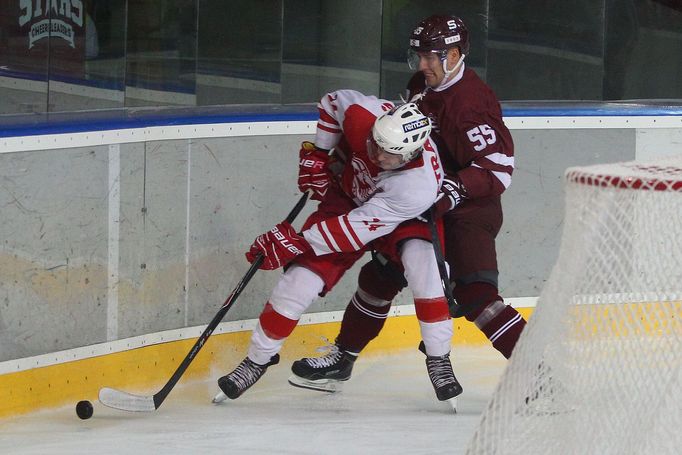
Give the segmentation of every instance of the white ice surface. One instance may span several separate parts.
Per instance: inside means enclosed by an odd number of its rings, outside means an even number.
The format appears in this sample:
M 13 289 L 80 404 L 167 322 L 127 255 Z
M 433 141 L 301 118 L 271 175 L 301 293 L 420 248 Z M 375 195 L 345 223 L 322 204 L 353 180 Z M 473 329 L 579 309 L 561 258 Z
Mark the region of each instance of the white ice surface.
M 214 380 L 177 386 L 159 409 L 151 413 L 128 413 L 107 408 L 96 402 L 94 416 L 85 422 L 77 418 L 73 406 L 0 420 L 0 454 L 192 454 L 196 453 L 263 454 L 461 454 L 472 435 L 506 363 L 502 356 L 490 347 L 480 348 L 454 348 L 452 355 L 455 373 L 465 389 L 458 401 L 458 414 L 453 414 L 448 405 L 437 401 L 426 374 L 423 355 L 415 349 L 384 357 L 361 357 L 356 363 L 352 378 L 340 393 L 330 394 L 288 386 L 289 362 L 271 367 L 259 383 L 237 400 L 228 400 L 218 405 L 209 402 L 218 390 Z M 216 378 L 234 367 L 230 365 L 215 371 Z

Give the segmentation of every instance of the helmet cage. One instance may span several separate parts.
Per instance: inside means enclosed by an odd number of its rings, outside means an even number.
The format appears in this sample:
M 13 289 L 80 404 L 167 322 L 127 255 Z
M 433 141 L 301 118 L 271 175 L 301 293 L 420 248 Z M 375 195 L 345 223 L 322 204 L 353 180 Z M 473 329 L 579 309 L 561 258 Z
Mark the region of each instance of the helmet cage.
M 372 134 L 370 134 L 367 139 L 367 152 L 370 159 L 373 163 L 385 170 L 392 170 L 397 169 L 403 166 L 413 159 L 421 150 L 416 151 L 412 156 L 406 156 L 396 153 L 386 151 L 377 143 Z M 379 156 L 388 156 L 393 157 L 387 161 L 380 159 Z

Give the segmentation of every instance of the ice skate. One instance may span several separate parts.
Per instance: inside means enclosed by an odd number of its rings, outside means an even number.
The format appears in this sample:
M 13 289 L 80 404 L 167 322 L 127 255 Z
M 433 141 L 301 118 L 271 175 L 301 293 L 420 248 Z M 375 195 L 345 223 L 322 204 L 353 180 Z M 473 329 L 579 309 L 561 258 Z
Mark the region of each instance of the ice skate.
M 456 397 L 463 392 L 463 388 L 455 377 L 449 357 L 449 353 L 442 356 L 426 356 L 426 363 L 428 374 L 433 386 L 439 401 L 447 401 L 452 408 L 455 413 L 456 411 L 457 401 Z M 426 354 L 425 346 L 422 340 L 419 346 L 419 350 Z
M 309 358 L 305 358 L 295 361 L 292 365 L 292 372 L 294 373 L 289 379 L 289 383 L 294 386 L 314 390 L 333 393 L 341 390 L 343 382 L 350 379 L 354 362 L 357 358 L 357 354 L 349 352 L 336 345 L 329 345 L 322 349 L 328 349 L 327 353 L 321 357 Z
M 218 403 L 225 400 L 226 398 L 235 399 L 240 396 L 261 378 L 269 366 L 279 363 L 280 358 L 279 354 L 275 354 L 268 363 L 261 365 L 257 364 L 247 357 L 229 374 L 218 379 L 218 385 L 222 392 L 217 394 L 213 399 L 213 403 Z

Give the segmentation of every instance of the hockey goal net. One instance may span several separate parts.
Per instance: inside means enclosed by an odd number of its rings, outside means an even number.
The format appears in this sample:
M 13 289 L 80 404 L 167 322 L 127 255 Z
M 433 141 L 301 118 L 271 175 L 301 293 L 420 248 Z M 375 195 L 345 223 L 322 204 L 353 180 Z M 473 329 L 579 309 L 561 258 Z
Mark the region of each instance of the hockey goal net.
M 682 156 L 649 163 L 631 162 L 571 168 L 565 174 L 566 203 L 563 235 L 558 260 L 540 297 L 535 311 L 519 341 L 468 449 L 468 454 L 642 454 L 679 453 L 682 449 L 682 195 Z

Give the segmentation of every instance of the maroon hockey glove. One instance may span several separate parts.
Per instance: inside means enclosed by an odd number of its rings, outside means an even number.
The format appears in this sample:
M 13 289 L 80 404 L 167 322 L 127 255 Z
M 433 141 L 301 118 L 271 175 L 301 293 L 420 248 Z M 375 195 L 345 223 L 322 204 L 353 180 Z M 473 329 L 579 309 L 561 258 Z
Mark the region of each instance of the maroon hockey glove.
M 329 157 L 326 151 L 317 149 L 313 143 L 309 142 L 303 142 L 299 155 L 299 166 L 298 187 L 301 192 L 312 191 L 311 199 L 318 200 L 323 200 L 329 188 L 331 177 L 328 167 L 328 163 Z
M 436 209 L 436 216 L 440 217 L 452 210 L 460 204 L 465 197 L 465 188 L 459 180 L 458 178 L 445 178 L 443 182 L 437 199 L 435 203 Z
M 294 230 L 290 223 L 284 221 L 269 231 L 257 237 L 246 254 L 247 259 L 251 264 L 255 261 L 259 254 L 264 254 L 264 260 L 262 264 L 259 268 L 265 270 L 273 270 L 282 267 L 290 262 L 297 256 L 307 251 L 311 248 L 307 241 Z

